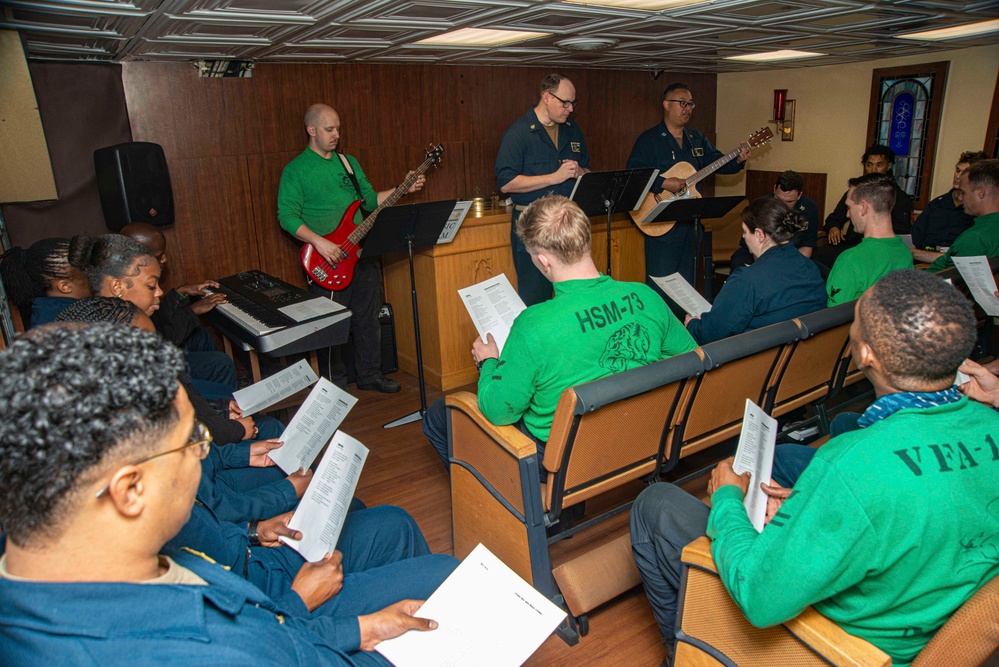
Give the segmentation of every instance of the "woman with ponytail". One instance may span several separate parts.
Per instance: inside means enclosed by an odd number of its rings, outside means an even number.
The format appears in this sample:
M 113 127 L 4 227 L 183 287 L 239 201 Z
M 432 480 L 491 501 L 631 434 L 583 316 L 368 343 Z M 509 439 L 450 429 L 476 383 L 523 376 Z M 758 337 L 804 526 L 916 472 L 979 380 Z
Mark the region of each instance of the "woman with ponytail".
M 83 271 L 70 265 L 68 258 L 69 239 L 64 238 L 51 238 L 38 241 L 25 250 L 19 247 L 11 248 L 0 257 L 0 272 L 8 297 L 20 309 L 26 329 L 53 321 L 62 310 L 77 300 L 91 296 L 91 290 L 86 276 Z
M 688 315 L 685 322 L 688 330 L 699 343 L 703 344 L 820 310 L 826 306 L 825 284 L 817 268 L 811 260 L 803 256 L 791 242 L 796 233 L 804 229 L 808 224 L 797 212 L 789 209 L 779 200 L 772 198 L 759 198 L 742 211 L 743 238 L 755 259 L 754 264 L 734 270 L 716 298 L 711 310 L 696 318 Z

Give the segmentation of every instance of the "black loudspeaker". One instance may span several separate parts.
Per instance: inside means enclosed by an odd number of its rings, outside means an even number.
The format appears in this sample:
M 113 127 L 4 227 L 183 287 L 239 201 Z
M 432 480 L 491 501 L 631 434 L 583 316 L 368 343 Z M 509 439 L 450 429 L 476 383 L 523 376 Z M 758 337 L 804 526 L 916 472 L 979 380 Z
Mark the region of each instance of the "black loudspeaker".
M 391 305 L 386 303 L 382 307 L 378 315 L 381 337 L 381 372 L 386 375 L 398 371 L 398 360 L 394 324 L 394 315 Z M 357 377 L 353 347 L 352 335 L 342 347 L 342 358 L 347 372 L 348 382 L 356 382 Z
M 107 227 L 114 232 L 119 232 L 127 223 L 140 221 L 159 226 L 171 225 L 174 221 L 174 207 L 171 184 L 166 160 L 161 145 L 145 142 L 130 142 L 95 150 L 94 157 L 98 189 Z

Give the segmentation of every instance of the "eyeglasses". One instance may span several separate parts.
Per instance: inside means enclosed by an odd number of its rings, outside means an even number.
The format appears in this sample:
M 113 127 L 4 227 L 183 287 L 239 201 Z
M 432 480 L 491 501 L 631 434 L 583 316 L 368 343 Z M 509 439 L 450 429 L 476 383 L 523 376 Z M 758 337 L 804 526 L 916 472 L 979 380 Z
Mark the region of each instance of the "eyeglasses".
M 666 99 L 667 102 L 673 102 L 678 104 L 684 109 L 691 108 L 689 109 L 694 109 L 696 105 L 694 102 L 682 99 Z
M 207 427 L 199 421 L 195 421 L 188 443 L 180 447 L 146 457 L 128 464 L 134 466 L 142 464 L 154 459 L 194 447 L 198 447 L 197 453 L 200 460 L 205 459 L 208 454 L 212 437 Z M 107 494 L 110 486 L 110 482 L 97 492 L 95 498 L 100 498 Z
M 578 108 L 578 100 L 574 100 L 570 101 L 563 100 L 553 93 L 549 91 L 549 94 L 561 103 L 564 108 L 568 109 L 570 106 L 574 108 Z

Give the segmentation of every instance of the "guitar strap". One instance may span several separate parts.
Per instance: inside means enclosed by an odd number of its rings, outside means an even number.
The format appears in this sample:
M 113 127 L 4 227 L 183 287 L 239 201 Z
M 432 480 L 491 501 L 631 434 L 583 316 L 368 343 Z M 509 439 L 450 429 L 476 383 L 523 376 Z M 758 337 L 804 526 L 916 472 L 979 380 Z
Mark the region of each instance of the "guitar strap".
M 343 154 L 338 152 L 336 153 L 343 165 L 349 177 L 355 188 L 358 200 L 363 202 L 364 198 L 361 192 L 358 180 L 351 166 L 347 157 Z

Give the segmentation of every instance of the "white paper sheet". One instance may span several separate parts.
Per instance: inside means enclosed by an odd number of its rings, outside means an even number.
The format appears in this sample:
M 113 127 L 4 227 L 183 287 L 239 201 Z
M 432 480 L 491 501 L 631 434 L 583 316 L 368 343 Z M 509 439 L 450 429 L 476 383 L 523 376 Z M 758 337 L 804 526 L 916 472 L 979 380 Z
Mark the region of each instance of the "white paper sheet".
M 965 384 L 971 380 L 970 376 L 958 370 L 956 374 L 955 385 L 958 386 Z
M 363 444 L 345 433 L 337 431 L 289 524 L 292 529 L 301 531 L 304 537 L 300 540 L 281 537 L 282 541 L 297 551 L 309 562 L 320 561 L 325 554 L 333 552 L 337 542 L 362 469 L 369 451 Z
M 908 249 L 915 249 L 912 239 L 912 234 L 904 234 L 902 235 L 897 235 L 899 239 L 901 239 Z
M 280 437 L 284 444 L 279 448 L 270 451 L 268 455 L 283 470 L 290 474 L 301 468 L 310 467 L 323 446 L 327 443 L 358 399 L 342 390 L 325 378 L 320 379 L 306 400 L 299 409 Z
M 317 382 L 318 378 L 307 361 L 303 359 L 296 364 L 243 389 L 238 390 L 232 394 L 244 416 L 250 416 L 279 402 L 301 390 Z
M 997 288 L 994 276 L 987 257 L 983 256 L 961 257 L 953 256 L 952 260 L 963 278 L 973 297 L 988 315 L 994 317 L 999 316 L 999 299 L 995 295 Z
M 733 466 L 734 471 L 739 474 L 749 471 L 751 475 L 750 487 L 744 501 L 751 522 L 758 531 L 762 532 L 766 515 L 767 497 L 760 487 L 761 483 L 770 483 L 777 430 L 777 421 L 769 416 L 751 400 L 747 399 L 741 434 Z
M 325 315 L 330 315 L 345 310 L 347 307 L 328 298 L 317 297 L 294 304 L 282 307 L 277 310 L 298 322 L 301 322 Z
M 435 620 L 439 624 L 436 630 L 425 632 L 412 631 L 377 645 L 375 649 L 398 667 L 466 667 L 472 665 L 488 665 L 492 667 L 516 667 L 523 664 L 565 617 L 565 613 L 523 580 L 480 543 L 417 612 L 417 616 Z
M 450 243 L 455 237 L 463 221 L 471 207 L 473 201 L 458 201 L 451 213 L 447 222 L 442 230 L 437 242 L 437 244 Z
M 697 317 L 711 310 L 711 304 L 688 283 L 680 273 L 675 273 L 668 276 L 660 277 L 652 277 L 653 281 L 674 301 L 693 317 Z
M 492 334 L 501 352 L 515 319 L 526 307 L 504 273 L 458 291 L 480 337 L 485 341 L 488 333 Z

